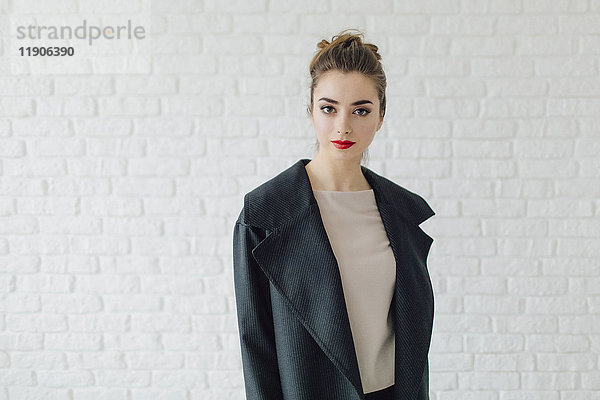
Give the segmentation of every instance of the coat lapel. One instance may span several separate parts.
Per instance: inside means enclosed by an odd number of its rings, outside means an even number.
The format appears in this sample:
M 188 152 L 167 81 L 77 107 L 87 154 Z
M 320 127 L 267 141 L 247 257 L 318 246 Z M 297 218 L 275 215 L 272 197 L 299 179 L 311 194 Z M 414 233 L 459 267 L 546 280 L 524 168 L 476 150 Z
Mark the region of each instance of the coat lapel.
M 398 215 L 386 204 L 382 204 L 378 208 L 396 260 L 396 285 L 392 303 L 395 320 L 395 382 L 403 382 L 395 387 L 395 398 L 402 399 L 411 399 L 416 398 L 422 380 L 431 338 L 434 310 L 433 293 L 429 276 L 425 262 L 432 240 L 417 227 L 411 227 L 399 219 Z
M 296 316 L 328 357 L 347 378 L 362 396 L 363 390 L 337 262 L 320 216 L 320 212 L 304 167 L 310 160 L 303 158 L 286 171 L 284 187 L 278 188 L 283 198 L 271 199 L 271 219 L 273 214 L 286 216 L 279 221 L 269 221 L 273 226 L 269 235 L 253 249 L 252 254 L 273 285 L 286 300 Z M 427 358 L 433 320 L 433 295 L 425 262 L 432 240 L 415 225 L 434 214 L 427 206 L 418 213 L 409 213 L 410 206 L 403 197 L 390 193 L 390 182 L 362 166 L 364 175 L 374 191 L 377 205 L 396 260 L 396 285 L 392 303 L 396 327 L 395 352 L 395 381 L 402 384 L 396 385 L 396 398 L 413 398 L 419 387 Z M 254 213 L 268 215 L 268 211 L 256 209 Z

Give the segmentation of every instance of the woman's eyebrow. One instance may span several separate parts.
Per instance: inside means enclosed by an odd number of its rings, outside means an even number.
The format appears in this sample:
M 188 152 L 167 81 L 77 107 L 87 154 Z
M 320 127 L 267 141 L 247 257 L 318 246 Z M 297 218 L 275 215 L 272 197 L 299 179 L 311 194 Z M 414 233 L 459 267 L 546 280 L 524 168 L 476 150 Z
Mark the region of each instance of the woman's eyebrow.
M 368 100 L 360 100 L 350 104 L 354 106 L 355 105 L 367 104 L 368 103 L 373 104 L 372 101 Z M 319 101 L 323 100 L 334 104 L 339 104 L 339 102 L 335 100 L 328 98 L 323 97 L 318 100 Z

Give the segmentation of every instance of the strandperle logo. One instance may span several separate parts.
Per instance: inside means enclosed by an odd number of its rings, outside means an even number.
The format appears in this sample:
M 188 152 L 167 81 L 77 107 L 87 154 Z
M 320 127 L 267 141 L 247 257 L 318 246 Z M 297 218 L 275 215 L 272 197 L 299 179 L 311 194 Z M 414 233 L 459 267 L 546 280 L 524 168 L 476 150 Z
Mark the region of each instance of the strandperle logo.
M 48 25 L 30 25 L 26 26 L 22 25 L 17 27 L 17 39 L 53 40 L 76 39 L 87 39 L 90 46 L 92 46 L 94 41 L 102 39 L 110 40 L 129 39 L 145 39 L 145 29 L 142 25 L 133 27 L 131 20 L 126 21 L 128 25 L 108 26 L 87 25 L 87 20 L 84 19 L 82 23 L 74 28 L 70 26 L 60 25 L 62 26 Z

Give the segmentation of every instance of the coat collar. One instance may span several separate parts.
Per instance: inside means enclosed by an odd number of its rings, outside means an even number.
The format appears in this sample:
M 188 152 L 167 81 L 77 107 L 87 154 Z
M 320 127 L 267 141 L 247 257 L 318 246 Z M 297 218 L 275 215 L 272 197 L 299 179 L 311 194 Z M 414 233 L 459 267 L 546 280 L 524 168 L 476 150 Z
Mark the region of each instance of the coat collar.
M 305 166 L 311 159 L 300 159 L 290 167 L 276 176 L 256 188 L 245 197 L 245 211 L 244 222 L 271 230 L 285 223 L 290 219 L 316 204 L 315 199 Z M 418 225 L 435 214 L 426 202 L 419 196 L 361 165 L 362 172 L 375 194 L 377 204 L 392 208 L 408 223 Z
M 363 392 L 338 266 L 325 230 L 305 167 L 310 160 L 301 159 L 289 168 L 246 195 L 244 222 L 264 228 L 269 235 L 253 249 L 252 254 L 272 284 L 284 298 L 292 311 L 324 352 L 353 385 L 361 397 Z M 435 214 L 421 197 L 399 186 L 361 165 L 364 175 L 374 192 L 376 201 L 396 262 L 396 283 L 392 304 L 395 328 L 395 366 L 396 398 L 413 399 L 419 390 L 427 360 L 433 321 L 433 293 L 426 265 L 426 260 L 432 240 L 416 225 Z

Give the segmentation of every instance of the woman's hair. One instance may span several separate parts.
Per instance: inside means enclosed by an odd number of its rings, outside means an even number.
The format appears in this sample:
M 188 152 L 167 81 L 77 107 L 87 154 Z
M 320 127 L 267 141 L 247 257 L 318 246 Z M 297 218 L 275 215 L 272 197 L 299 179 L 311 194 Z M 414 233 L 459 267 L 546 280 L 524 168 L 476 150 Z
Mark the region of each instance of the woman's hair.
M 380 103 L 380 108 L 379 112 L 381 116 L 385 116 L 386 100 L 385 92 L 386 86 L 386 77 L 380 62 L 381 58 L 376 45 L 362 42 L 363 33 L 354 29 L 347 29 L 332 38 L 331 42 L 324 39 L 317 44 L 318 50 L 312 60 L 309 67 L 311 79 L 310 94 L 310 104 L 307 108 L 308 114 L 312 115 L 314 90 L 321 76 L 326 72 L 332 70 L 337 70 L 344 73 L 351 72 L 358 72 L 371 79 L 375 85 Z M 350 33 L 354 30 L 358 33 Z

